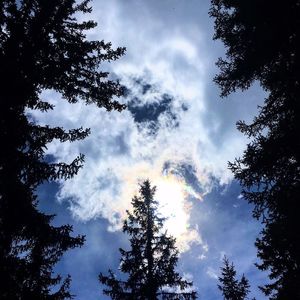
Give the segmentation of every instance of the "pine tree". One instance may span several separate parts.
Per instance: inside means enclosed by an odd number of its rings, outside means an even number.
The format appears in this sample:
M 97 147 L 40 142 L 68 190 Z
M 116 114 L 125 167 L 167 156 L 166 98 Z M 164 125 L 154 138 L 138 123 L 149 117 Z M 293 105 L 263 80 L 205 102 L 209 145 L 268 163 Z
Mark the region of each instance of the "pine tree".
M 72 298 L 68 289 L 70 281 L 69 276 L 64 280 L 58 275 L 53 275 L 53 267 L 66 250 L 82 245 L 83 236 L 71 237 L 72 227 L 68 225 L 56 227 L 51 225 L 53 217 L 40 212 L 37 208 L 38 200 L 36 190 L 39 185 L 47 181 L 70 178 L 76 174 L 82 165 L 84 158 L 81 154 L 69 164 L 62 162 L 55 163 L 45 156 L 46 145 L 55 139 L 63 142 L 84 139 L 89 133 L 89 129 L 74 129 L 65 132 L 64 128 L 36 125 L 27 112 L 28 108 L 45 112 L 54 109 L 53 105 L 43 100 L 40 93 L 44 90 L 53 90 L 60 94 L 62 98 L 71 103 L 83 101 L 87 104 L 93 103 L 108 110 L 121 110 L 125 107 L 112 98 L 115 96 L 121 96 L 122 88 L 119 83 L 110 80 L 107 72 L 102 72 L 99 68 L 102 62 L 115 60 L 125 52 L 123 48 L 112 49 L 110 44 L 103 41 L 88 41 L 84 32 L 95 27 L 96 23 L 92 21 L 77 22 L 77 13 L 90 13 L 89 0 L 78 3 L 74 0 L 2 0 L 0 4 L 0 137 L 1 144 L 0 154 L 0 298 L 5 300 L 24 299 L 59 299 Z
M 300 142 L 299 138 L 300 118 L 300 88 L 299 84 L 300 72 L 299 62 L 300 54 L 300 0 L 278 1 L 247 0 L 243 1 L 225 0 L 212 0 L 212 5 L 210 13 L 215 19 L 215 39 L 221 39 L 227 48 L 226 59 L 219 59 L 218 65 L 222 71 L 215 78 L 216 83 L 221 87 L 222 96 L 226 96 L 237 89 L 247 89 L 254 81 L 258 81 L 268 94 L 258 114 L 250 125 L 240 120 L 237 124 L 239 130 L 251 139 L 243 156 L 228 165 L 242 185 L 244 198 L 254 205 L 253 216 L 262 221 L 264 227 L 256 243 L 258 255 L 262 262 L 258 266 L 260 270 L 269 271 L 270 284 L 265 285 L 262 289 L 266 295 L 275 300 L 300 299 L 300 220 L 298 216 L 300 187 Z
M 121 281 L 116 278 L 113 272 L 110 269 L 108 277 L 101 273 L 99 277 L 100 282 L 108 287 L 103 293 L 116 300 L 125 299 L 135 300 L 140 299 L 147 300 L 162 299 L 196 299 L 196 291 L 189 292 L 184 290 L 192 285 L 192 283 L 182 279 L 180 275 L 174 269 L 178 260 L 178 251 L 175 246 L 175 239 L 163 232 L 163 223 L 164 219 L 160 217 L 157 211 L 157 203 L 154 199 L 155 187 L 151 187 L 150 182 L 147 180 L 140 185 L 140 197 L 136 196 L 132 199 L 133 213 L 127 211 L 128 217 L 123 226 L 123 232 L 128 234 L 130 238 L 131 249 L 128 251 L 120 249 L 121 257 L 121 271 L 128 274 L 128 281 Z
M 224 265 L 221 269 L 221 275 L 219 278 L 220 285 L 219 283 L 218 287 L 221 291 L 225 300 L 242 300 L 247 299 L 247 295 L 249 294 L 250 290 L 249 291 L 250 286 L 248 281 L 243 274 L 242 277 L 240 281 L 239 282 L 236 278 L 236 271 L 234 266 L 232 262 L 231 265 L 227 257 L 224 257 L 223 261 Z

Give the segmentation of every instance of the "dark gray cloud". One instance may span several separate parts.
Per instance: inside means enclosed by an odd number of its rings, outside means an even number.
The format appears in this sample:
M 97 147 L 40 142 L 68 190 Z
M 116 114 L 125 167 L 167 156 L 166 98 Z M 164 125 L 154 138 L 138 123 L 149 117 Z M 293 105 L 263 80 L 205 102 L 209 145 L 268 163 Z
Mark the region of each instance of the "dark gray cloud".
M 166 94 L 163 94 L 160 100 L 154 103 L 147 103 L 143 104 L 141 99 L 136 98 L 136 97 L 132 99 L 128 102 L 128 109 L 131 113 L 132 114 L 134 119 L 136 123 L 152 122 L 157 123 L 160 115 L 162 114 L 166 114 L 172 118 L 172 119 L 176 119 L 176 115 L 172 112 L 172 97 Z
M 151 134 L 156 134 L 160 127 L 160 117 L 164 116 L 168 120 L 165 124 L 165 126 L 170 127 L 175 127 L 179 126 L 179 121 L 178 114 L 179 112 L 174 110 L 173 104 L 174 98 L 172 95 L 164 93 L 160 94 L 159 88 L 151 84 L 146 82 L 142 77 L 137 79 L 133 79 L 135 88 L 139 90 L 141 94 L 137 95 L 133 94 L 128 88 L 126 91 L 125 96 L 127 108 L 132 115 L 134 120 L 137 124 L 140 129 L 148 128 Z M 182 103 L 182 111 L 187 111 L 187 106 Z M 143 96 L 147 96 L 147 101 L 144 100 Z

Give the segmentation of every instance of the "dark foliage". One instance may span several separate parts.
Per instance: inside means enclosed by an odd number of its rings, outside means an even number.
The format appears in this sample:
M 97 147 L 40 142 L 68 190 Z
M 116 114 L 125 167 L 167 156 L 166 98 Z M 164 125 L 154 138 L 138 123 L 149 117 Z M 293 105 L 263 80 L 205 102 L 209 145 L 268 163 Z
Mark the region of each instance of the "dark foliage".
M 127 212 L 128 218 L 124 223 L 122 231 L 130 235 L 131 250 L 127 251 L 120 249 L 121 257 L 121 271 L 128 274 L 127 282 L 118 280 L 110 269 L 109 275 L 105 276 L 101 273 L 99 277 L 101 283 L 105 284 L 109 288 L 104 290 L 105 294 L 116 300 L 127 299 L 133 300 L 138 299 L 144 300 L 165 299 L 196 299 L 196 292 L 184 292 L 186 288 L 192 286 L 192 283 L 182 279 L 178 273 L 174 270 L 178 260 L 178 252 L 175 246 L 175 239 L 162 232 L 163 223 L 164 219 L 158 216 L 157 207 L 157 203 L 154 199 L 155 187 L 152 188 L 149 181 L 144 181 L 140 187 L 140 197 L 135 196 L 132 200 L 133 213 Z M 177 288 L 183 292 L 173 292 L 170 290 Z
M 36 187 L 46 181 L 70 178 L 77 173 L 82 164 L 84 158 L 81 154 L 70 163 L 48 163 L 45 159 L 45 151 L 48 143 L 54 140 L 63 142 L 84 139 L 89 133 L 89 129 L 76 129 L 65 132 L 63 128 L 35 125 L 26 114 L 26 108 L 45 112 L 54 108 L 51 104 L 44 101 L 41 97 L 41 92 L 46 89 L 54 90 L 71 104 L 81 100 L 88 104 L 93 103 L 108 110 L 122 110 L 123 106 L 111 98 L 122 94 L 122 89 L 119 84 L 108 79 L 108 73 L 99 71 L 100 62 L 115 60 L 124 53 L 123 47 L 113 50 L 110 44 L 102 41 L 87 41 L 84 31 L 97 26 L 92 20 L 80 23 L 76 20 L 75 13 L 90 13 L 89 0 L 79 4 L 72 0 L 1 0 L 0 5 L 0 137 L 1 144 L 0 154 L 0 298 L 12 300 L 17 299 L 60 299 L 71 298 L 68 288 L 70 281 L 69 277 L 64 280 L 58 275 L 54 275 L 52 268 L 66 250 L 83 244 L 83 236 L 71 237 L 72 228 L 68 225 L 57 227 L 51 225 L 52 216 L 46 215 L 37 210 Z
M 230 264 L 228 259 L 224 256 L 224 265 L 221 269 L 221 275 L 219 278 L 220 285 L 219 283 L 218 287 L 221 292 L 225 300 L 242 300 L 247 299 L 247 295 L 249 294 L 250 290 L 249 291 L 250 286 L 248 281 L 243 274 L 242 277 L 240 281 L 239 282 L 236 278 L 236 271 L 233 264 L 234 263 Z
M 239 130 L 251 139 L 243 156 L 228 165 L 243 186 L 243 195 L 249 202 L 254 204 L 253 216 L 261 219 L 265 226 L 256 242 L 258 254 L 262 261 L 258 267 L 262 270 L 269 270 L 271 283 L 261 288 L 272 299 L 300 299 L 300 225 L 299 210 L 300 178 L 299 174 L 300 166 L 300 141 L 299 137 L 300 119 L 300 88 L 299 84 L 300 72 L 300 0 L 276 1 L 247 0 L 243 1 L 227 0 L 212 0 L 211 16 L 215 18 L 215 39 L 221 39 L 227 48 L 226 59 L 220 59 L 217 63 L 221 70 L 220 74 L 216 76 L 215 81 L 222 89 L 222 96 L 226 96 L 237 89 L 247 89 L 256 79 L 268 93 L 263 106 L 259 108 L 259 113 L 252 123 L 248 125 L 241 121 L 237 124 Z

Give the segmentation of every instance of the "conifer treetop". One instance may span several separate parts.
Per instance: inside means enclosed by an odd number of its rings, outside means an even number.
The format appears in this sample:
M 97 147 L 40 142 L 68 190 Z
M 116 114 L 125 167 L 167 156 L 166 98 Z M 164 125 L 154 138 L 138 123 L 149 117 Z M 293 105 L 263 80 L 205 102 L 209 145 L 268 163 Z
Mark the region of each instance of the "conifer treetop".
M 127 211 L 128 216 L 123 225 L 123 232 L 128 234 L 130 238 L 131 249 L 128 251 L 120 248 L 121 258 L 120 271 L 127 274 L 128 277 L 126 281 L 117 280 L 113 272 L 110 269 L 108 277 L 101 273 L 99 277 L 101 283 L 109 287 L 104 290 L 104 294 L 108 295 L 113 299 L 146 299 L 150 300 L 159 299 L 196 299 L 196 291 L 189 291 L 193 283 L 183 279 L 175 269 L 178 259 L 178 251 L 175 245 L 175 238 L 168 235 L 163 229 L 163 224 L 165 219 L 160 216 L 157 210 L 158 204 L 154 197 L 156 188 L 151 186 L 150 180 L 146 180 L 140 185 L 139 196 L 134 196 L 131 203 L 133 208 L 132 212 Z

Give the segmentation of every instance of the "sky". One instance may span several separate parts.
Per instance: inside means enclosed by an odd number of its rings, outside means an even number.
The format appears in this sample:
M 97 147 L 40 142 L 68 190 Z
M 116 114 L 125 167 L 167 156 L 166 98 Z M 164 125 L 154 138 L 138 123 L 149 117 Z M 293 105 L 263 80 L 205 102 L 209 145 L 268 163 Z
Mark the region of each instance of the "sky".
M 102 288 L 97 279 L 99 272 L 106 273 L 109 268 L 117 272 L 120 258 L 118 248 L 130 249 L 128 239 L 120 230 L 132 197 L 138 190 L 138 183 L 148 178 L 157 188 L 156 198 L 160 205 L 159 212 L 167 217 L 166 228 L 176 239 L 180 253 L 178 271 L 186 278 L 192 279 L 200 299 L 223 299 L 217 287 L 223 255 L 227 256 L 236 266 L 239 277 L 243 273 L 249 278 L 253 295 L 257 300 L 265 299 L 256 286 L 266 281 L 266 275 L 258 271 L 253 264 L 257 261 L 254 242 L 261 228 L 259 223 L 251 217 L 251 208 L 241 196 L 241 190 L 227 166 L 228 161 L 232 161 L 243 153 L 248 140 L 234 127 L 237 120 L 251 121 L 266 95 L 257 84 L 245 92 L 237 92 L 224 99 L 219 98 L 220 91 L 212 79 L 218 71 L 215 61 L 226 52 L 220 41 L 213 41 L 213 20 L 208 17 L 209 0 L 126 0 L 92 1 L 93 13 L 87 17 L 98 22 L 98 27 L 88 33 L 88 39 L 111 41 L 114 47 L 123 46 L 127 48 L 126 54 L 117 61 L 101 66 L 111 73 L 112 78 L 118 78 L 126 88 L 126 94 L 119 100 L 128 106 L 124 112 L 107 112 L 92 105 L 86 106 L 82 103 L 69 104 L 53 91 L 44 91 L 42 97 L 55 105 L 55 110 L 47 113 L 29 112 L 38 123 L 68 128 L 91 127 L 91 135 L 83 141 L 60 143 L 55 141 L 49 145 L 47 153 L 52 160 L 70 162 L 80 153 L 85 154 L 85 163 L 78 175 L 71 180 L 42 185 L 39 189 L 40 207 L 43 211 L 56 214 L 55 224 L 73 224 L 75 234 L 86 234 L 86 244 L 81 248 L 68 251 L 55 269 L 59 272 L 73 276 L 71 290 L 79 300 L 109 299 L 102 294 Z M 81 20 L 88 16 L 77 16 Z

